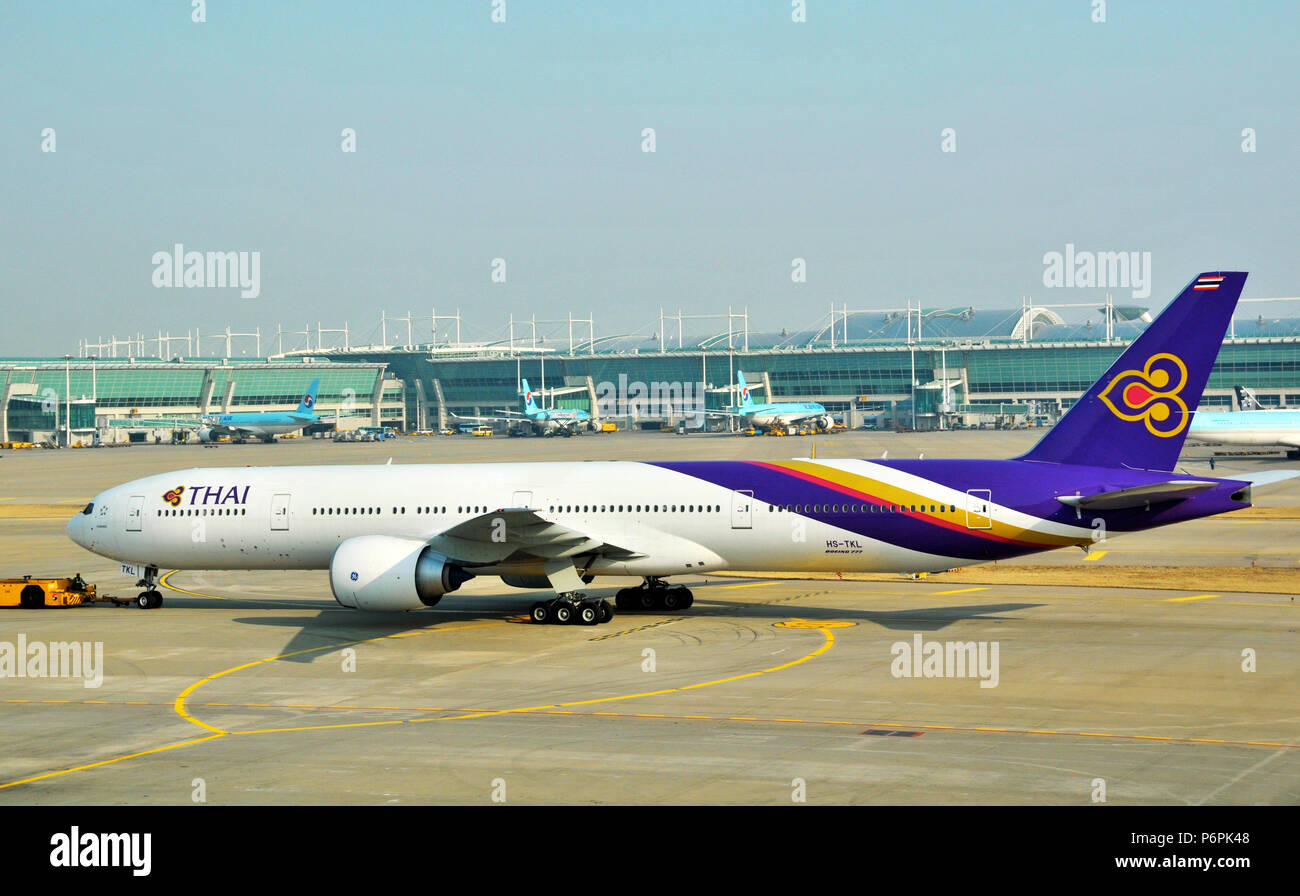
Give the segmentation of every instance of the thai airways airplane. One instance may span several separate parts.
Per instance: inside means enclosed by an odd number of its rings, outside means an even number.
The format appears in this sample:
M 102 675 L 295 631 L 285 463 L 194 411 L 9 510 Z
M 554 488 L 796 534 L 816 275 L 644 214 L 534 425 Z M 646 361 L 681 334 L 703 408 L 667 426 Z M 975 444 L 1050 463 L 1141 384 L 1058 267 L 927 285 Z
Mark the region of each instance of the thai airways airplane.
M 1240 509 L 1250 505 L 1252 486 L 1300 474 L 1288 470 L 1248 478 L 1216 479 L 1171 472 L 1247 274 L 1227 271 L 1196 277 L 1032 451 L 1012 460 L 855 460 L 588 462 L 189 469 L 141 478 L 98 494 L 66 527 L 74 542 L 120 563 L 146 587 L 137 600 L 144 608 L 162 603 L 156 588 L 159 569 L 327 569 L 332 593 L 341 606 L 363 610 L 413 611 L 433 605 L 473 576 L 500 576 L 508 585 L 553 591 L 530 608 L 534 621 L 598 623 L 614 616 L 609 601 L 585 597 L 583 586 L 595 576 L 638 577 L 642 584 L 617 592 L 616 606 L 678 611 L 692 604 L 692 592 L 665 579 L 731 569 L 763 571 L 938 571 L 1070 546 L 1088 547 L 1104 538 Z
M 320 417 L 313 411 L 320 380 L 313 380 L 296 410 L 291 412 L 242 412 L 204 416 L 196 430 L 200 441 L 209 442 L 220 436 L 232 436 L 240 440 L 250 437 L 259 438 L 268 443 L 273 442 L 276 435 L 299 431 L 305 427 L 320 422 Z
M 737 382 L 740 393 L 741 404 L 735 413 L 745 418 L 757 428 L 767 428 L 793 425 L 805 422 L 815 424 L 820 430 L 829 431 L 833 425 L 833 419 L 821 404 L 814 402 L 797 402 L 765 403 L 761 404 L 754 402 L 743 374 L 737 370 Z
M 521 390 L 524 400 L 524 411 L 522 415 L 512 412 L 494 416 L 462 416 L 452 413 L 451 417 L 456 420 L 478 422 L 502 422 L 511 424 L 528 423 L 535 434 L 545 436 L 561 435 L 566 437 L 575 435 L 581 427 L 590 427 L 592 417 L 587 411 L 579 409 L 541 408 L 536 403 L 537 394 L 530 389 L 527 379 L 521 379 Z

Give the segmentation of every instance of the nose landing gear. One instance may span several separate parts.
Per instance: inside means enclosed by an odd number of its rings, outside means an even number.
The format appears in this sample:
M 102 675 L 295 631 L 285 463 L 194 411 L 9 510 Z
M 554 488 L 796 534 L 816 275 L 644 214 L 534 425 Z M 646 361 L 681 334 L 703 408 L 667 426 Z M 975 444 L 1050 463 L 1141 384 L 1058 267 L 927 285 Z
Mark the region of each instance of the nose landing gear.
M 155 566 L 146 566 L 144 576 L 137 582 L 137 586 L 142 586 L 146 589 L 138 594 L 135 601 L 136 605 L 142 609 L 151 609 L 163 606 L 163 597 L 157 588 L 159 569 Z

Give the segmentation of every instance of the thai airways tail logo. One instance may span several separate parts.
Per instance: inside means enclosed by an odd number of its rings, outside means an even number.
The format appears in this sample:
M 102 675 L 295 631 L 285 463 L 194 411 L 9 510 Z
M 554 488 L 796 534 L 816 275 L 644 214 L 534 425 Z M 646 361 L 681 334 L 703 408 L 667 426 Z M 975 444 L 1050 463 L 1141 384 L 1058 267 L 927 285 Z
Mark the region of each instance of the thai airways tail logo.
M 1190 419 L 1188 408 L 1179 394 L 1187 384 L 1187 370 L 1183 361 L 1173 354 L 1160 353 L 1151 356 L 1142 370 L 1130 369 L 1117 374 L 1098 396 L 1118 418 L 1129 422 L 1143 421 L 1150 434 L 1163 438 L 1176 436 L 1186 428 Z
M 164 501 L 174 507 L 178 506 L 181 502 L 185 487 L 182 485 L 166 492 L 163 496 Z

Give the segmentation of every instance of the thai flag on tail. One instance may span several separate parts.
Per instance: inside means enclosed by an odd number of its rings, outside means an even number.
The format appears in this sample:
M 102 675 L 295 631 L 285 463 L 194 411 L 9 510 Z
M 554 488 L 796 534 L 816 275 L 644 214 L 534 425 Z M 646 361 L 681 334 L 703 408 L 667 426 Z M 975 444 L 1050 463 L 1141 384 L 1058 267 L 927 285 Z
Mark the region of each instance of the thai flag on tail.
M 1194 290 L 1210 290 L 1217 289 L 1224 280 L 1223 275 L 1207 275 L 1209 274 L 1198 277 L 1194 286 Z

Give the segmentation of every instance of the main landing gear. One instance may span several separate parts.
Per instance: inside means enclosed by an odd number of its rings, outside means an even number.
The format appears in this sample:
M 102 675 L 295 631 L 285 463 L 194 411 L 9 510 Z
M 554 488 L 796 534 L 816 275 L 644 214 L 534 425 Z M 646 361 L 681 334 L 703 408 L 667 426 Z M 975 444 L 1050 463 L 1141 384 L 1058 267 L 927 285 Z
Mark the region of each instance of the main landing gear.
M 594 625 L 608 622 L 614 617 L 614 609 L 606 599 L 593 599 L 580 592 L 567 592 L 550 600 L 537 602 L 531 607 L 530 614 L 532 621 L 538 624 L 571 624 Z
M 616 606 L 621 610 L 637 609 L 642 610 L 659 610 L 671 612 L 678 612 L 689 608 L 693 603 L 693 594 L 687 587 L 678 585 L 670 586 L 658 577 L 648 576 L 640 587 L 622 589 L 616 593 Z
M 158 575 L 158 567 L 150 566 L 145 569 L 144 577 L 137 582 L 137 586 L 143 586 L 146 590 L 140 592 L 135 599 L 136 606 L 142 609 L 151 609 L 163 606 L 163 597 L 157 589 Z

